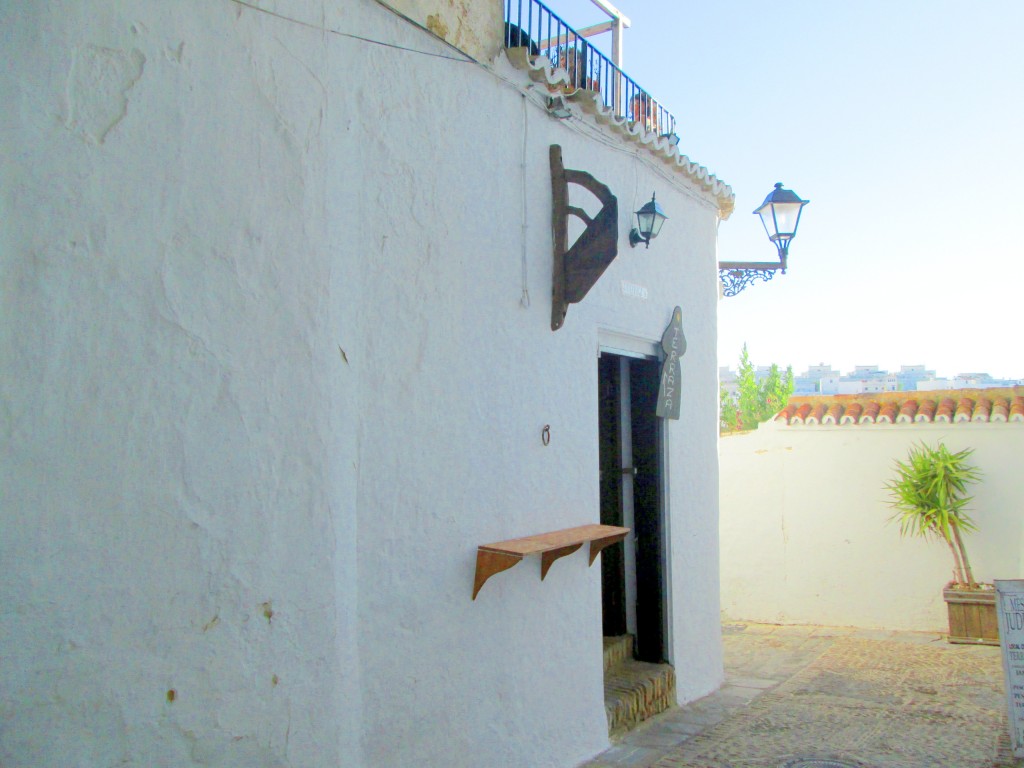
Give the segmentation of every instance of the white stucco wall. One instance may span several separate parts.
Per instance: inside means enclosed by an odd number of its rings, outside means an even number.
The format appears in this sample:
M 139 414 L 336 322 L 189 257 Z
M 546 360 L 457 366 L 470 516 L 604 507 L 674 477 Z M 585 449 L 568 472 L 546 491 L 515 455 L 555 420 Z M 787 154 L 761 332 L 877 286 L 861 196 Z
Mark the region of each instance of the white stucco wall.
M 356 620 L 356 492 L 353 372 L 339 362 L 339 329 L 354 322 L 348 276 L 356 267 L 336 212 L 354 204 L 354 193 L 324 167 L 337 166 L 346 125 L 324 94 L 344 85 L 343 62 L 329 40 L 226 3 L 4 3 L 3 143 L 0 198 L 2 418 L 2 568 L 0 763 L 7 765 L 337 765 L 358 748 L 361 708 Z
M 911 444 L 944 442 L 951 450 L 975 449 L 971 461 L 985 473 L 982 482 L 972 486 L 971 514 L 980 529 L 965 541 L 978 580 L 1024 577 L 1024 486 L 1020 478 L 1020 458 L 1024 453 L 1024 424 L 995 423 L 834 426 L 786 426 L 772 422 L 751 433 L 723 437 L 721 441 L 721 573 L 723 614 L 736 619 L 945 632 L 947 615 L 940 590 L 952 575 L 952 558 L 944 544 L 901 537 L 883 487 L 893 476 L 894 460 L 905 460 Z
M 689 347 L 682 363 L 686 397 L 682 419 L 669 425 L 673 656 L 684 701 L 712 691 L 721 681 L 717 570 L 716 206 L 687 180 L 602 127 L 553 120 L 525 91 L 529 79 L 498 58 L 498 77 L 375 3 L 276 2 L 271 15 L 228 1 L 175 3 L 94 1 L 0 6 L 9 66 L 0 75 L 6 112 L 1 133 L 0 259 L 3 445 L 0 556 L 0 761 L 5 765 L 129 765 L 572 766 L 608 745 L 602 693 L 600 570 L 581 552 L 557 562 L 542 584 L 535 558 L 495 577 L 470 601 L 476 545 L 598 520 L 597 345 L 602 328 L 656 341 L 678 303 Z M 550 332 L 551 249 L 548 145 L 561 143 L 566 166 L 590 171 L 620 196 L 620 256 L 559 332 Z M 671 219 L 649 250 L 628 248 L 629 215 L 655 191 Z M 646 300 L 623 295 L 623 279 L 648 288 Z M 445 57 L 429 56 L 358 40 L 353 35 Z M 551 446 L 540 444 L 542 425 L 551 424 Z
M 674 655 L 680 674 L 680 697 L 693 698 L 715 689 L 721 678 L 715 561 L 717 487 L 714 477 L 716 422 L 714 211 L 629 154 L 603 147 L 537 109 L 514 90 L 495 87 L 490 75 L 472 69 L 469 91 L 431 93 L 425 78 L 421 108 L 458 115 L 469 136 L 515 135 L 515 141 L 467 144 L 463 132 L 417 132 L 371 156 L 385 169 L 390 186 L 413 202 L 415 226 L 378 239 L 364 261 L 363 346 L 349 359 L 364 372 L 360 429 L 360 607 L 367 761 L 374 765 L 571 765 L 607 746 L 602 684 L 600 574 L 582 551 L 556 564 L 542 584 L 536 557 L 489 580 L 474 603 L 469 600 L 477 545 L 598 520 L 597 347 L 601 327 L 657 341 L 678 302 L 690 346 L 682 365 L 690 399 L 684 419 L 671 425 L 673 576 L 676 584 Z M 620 256 L 556 334 L 550 330 L 551 251 L 549 146 L 561 143 L 566 167 L 588 170 L 620 195 Z M 649 250 L 628 248 L 629 213 L 647 199 L 647 188 L 657 188 L 672 224 Z M 527 284 L 531 305 L 522 307 L 522 178 L 524 109 L 526 122 Z M 407 123 L 380 96 L 381 132 L 394 136 Z M 622 295 L 623 279 L 648 287 L 646 302 Z M 400 168 L 435 168 L 434 180 L 406 179 Z M 551 425 L 551 445 L 540 443 L 543 425 Z M 628 199 L 639 172 L 641 200 Z M 584 193 L 577 202 L 596 210 Z M 506 66 L 503 77 L 522 77 Z

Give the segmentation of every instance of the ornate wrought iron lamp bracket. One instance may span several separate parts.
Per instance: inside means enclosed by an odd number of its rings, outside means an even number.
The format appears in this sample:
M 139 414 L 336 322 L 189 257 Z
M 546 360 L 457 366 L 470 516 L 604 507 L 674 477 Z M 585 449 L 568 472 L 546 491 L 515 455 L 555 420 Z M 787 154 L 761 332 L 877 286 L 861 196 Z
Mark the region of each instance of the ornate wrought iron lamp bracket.
M 768 282 L 779 272 L 786 274 L 786 256 L 785 252 L 780 252 L 780 262 L 718 262 L 719 277 L 723 287 L 723 296 L 728 297 L 736 296 L 747 287 L 757 282 Z

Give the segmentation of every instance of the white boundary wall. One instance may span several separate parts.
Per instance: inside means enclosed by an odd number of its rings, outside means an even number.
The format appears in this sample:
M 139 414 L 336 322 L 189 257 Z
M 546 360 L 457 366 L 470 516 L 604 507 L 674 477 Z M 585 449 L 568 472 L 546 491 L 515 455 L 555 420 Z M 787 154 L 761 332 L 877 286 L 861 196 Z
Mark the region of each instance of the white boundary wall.
M 923 441 L 932 445 L 942 440 L 951 450 L 976 449 L 971 461 L 984 472 L 983 481 L 971 487 L 976 499 L 969 509 L 980 530 L 965 540 L 976 577 L 983 581 L 1024 576 L 1024 423 L 934 425 L 788 426 L 770 421 L 754 432 L 723 437 L 720 442 L 721 498 L 721 577 L 723 614 L 731 618 L 780 623 L 801 623 L 913 630 L 946 631 L 946 611 L 940 590 L 952 575 L 952 558 L 944 543 L 900 538 L 898 524 L 886 522 L 894 511 L 886 505 L 885 483 L 892 478 L 894 459 L 904 460 L 911 445 Z
M 668 426 L 672 653 L 683 701 L 706 695 L 722 680 L 717 572 L 716 205 L 708 194 L 608 128 L 554 120 L 525 89 L 530 80 L 499 57 L 490 73 L 374 2 L 275 2 L 272 15 L 225 0 L 3 3 L 5 51 L 0 207 L 2 407 L 0 582 L 0 762 L 5 766 L 569 766 L 608 746 L 602 687 L 600 571 L 582 552 L 559 561 L 541 584 L 537 557 L 495 578 L 470 602 L 476 545 L 598 521 L 597 350 L 602 330 L 656 342 L 679 304 L 689 348 L 682 361 L 685 412 Z M 619 197 L 619 257 L 558 333 L 550 332 L 551 202 L 548 146 L 561 144 L 566 167 L 590 171 Z M 654 190 L 671 219 L 650 249 L 628 247 L 631 214 Z M 543 425 L 551 424 L 551 446 L 540 444 Z

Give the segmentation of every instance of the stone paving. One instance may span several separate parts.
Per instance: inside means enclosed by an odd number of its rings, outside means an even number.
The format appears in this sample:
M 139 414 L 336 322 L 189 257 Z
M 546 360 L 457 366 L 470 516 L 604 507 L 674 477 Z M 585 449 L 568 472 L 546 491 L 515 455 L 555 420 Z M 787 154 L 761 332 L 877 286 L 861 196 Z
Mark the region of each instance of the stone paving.
M 713 695 L 653 717 L 582 768 L 778 768 L 797 758 L 840 761 L 865 768 L 1024 768 L 1024 761 L 1014 761 L 1008 751 L 1000 651 L 996 647 L 951 645 L 940 634 L 857 630 L 845 628 L 728 623 L 723 625 L 726 683 Z

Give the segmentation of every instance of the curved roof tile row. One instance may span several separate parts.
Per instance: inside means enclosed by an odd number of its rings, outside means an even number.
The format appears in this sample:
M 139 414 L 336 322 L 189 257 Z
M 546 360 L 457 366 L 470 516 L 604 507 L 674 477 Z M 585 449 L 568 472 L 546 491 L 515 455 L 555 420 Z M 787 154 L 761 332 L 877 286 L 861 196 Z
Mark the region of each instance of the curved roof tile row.
M 671 143 L 668 138 L 648 129 L 639 121 L 633 121 L 616 114 L 613 109 L 605 105 L 600 93 L 583 89 L 574 89 L 566 94 L 566 98 L 579 104 L 587 112 L 593 115 L 596 120 L 620 131 L 624 137 L 635 142 L 690 179 L 713 196 L 723 220 L 729 217 L 735 206 L 735 195 L 731 187 L 720 180 L 705 167 L 693 162 L 679 151 L 678 144 Z M 527 72 L 534 81 L 559 89 L 572 86 L 566 69 L 553 67 L 549 57 L 531 55 L 527 48 L 508 48 L 506 52 L 511 63 L 516 67 Z
M 851 395 L 814 396 L 800 395 L 791 397 L 786 406 L 774 419 L 787 425 L 831 425 L 969 423 L 1024 423 L 1024 387 L 1007 388 Z

